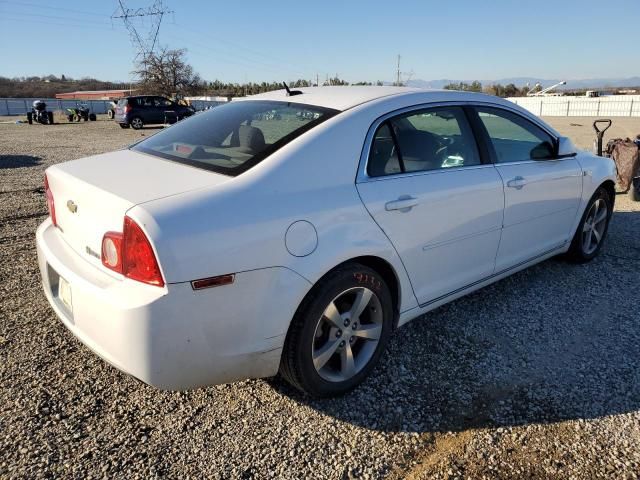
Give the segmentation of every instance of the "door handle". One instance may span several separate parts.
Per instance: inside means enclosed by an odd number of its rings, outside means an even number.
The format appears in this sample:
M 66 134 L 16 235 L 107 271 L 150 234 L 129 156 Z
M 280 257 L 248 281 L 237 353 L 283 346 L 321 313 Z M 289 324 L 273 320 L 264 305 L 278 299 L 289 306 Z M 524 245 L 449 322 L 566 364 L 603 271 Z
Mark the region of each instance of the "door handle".
M 519 189 L 522 189 L 526 184 L 527 183 L 523 176 L 517 176 L 507 182 L 507 187 Z
M 410 211 L 414 206 L 418 205 L 419 201 L 415 198 L 407 195 L 403 195 L 396 200 L 385 203 L 385 211 L 393 211 L 398 210 L 404 213 Z

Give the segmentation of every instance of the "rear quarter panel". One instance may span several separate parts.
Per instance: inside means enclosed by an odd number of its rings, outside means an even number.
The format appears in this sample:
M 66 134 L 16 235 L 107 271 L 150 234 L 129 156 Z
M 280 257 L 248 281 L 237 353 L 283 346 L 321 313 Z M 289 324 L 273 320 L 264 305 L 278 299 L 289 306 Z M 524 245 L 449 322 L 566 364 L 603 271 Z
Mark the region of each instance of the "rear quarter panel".
M 285 267 L 299 274 L 313 284 L 336 265 L 358 256 L 373 255 L 386 260 L 395 271 L 400 285 L 402 310 L 416 307 L 417 303 L 399 256 L 390 242 L 364 208 L 355 186 L 358 164 L 366 133 L 376 113 L 353 110 L 336 116 L 295 140 L 247 172 L 213 189 L 204 189 L 135 206 L 128 214 L 141 222 L 155 244 L 168 283 L 185 282 L 200 278 L 272 267 Z M 317 234 L 317 247 L 307 256 L 295 256 L 288 252 L 285 242 L 286 230 L 295 222 L 301 220 L 311 223 Z

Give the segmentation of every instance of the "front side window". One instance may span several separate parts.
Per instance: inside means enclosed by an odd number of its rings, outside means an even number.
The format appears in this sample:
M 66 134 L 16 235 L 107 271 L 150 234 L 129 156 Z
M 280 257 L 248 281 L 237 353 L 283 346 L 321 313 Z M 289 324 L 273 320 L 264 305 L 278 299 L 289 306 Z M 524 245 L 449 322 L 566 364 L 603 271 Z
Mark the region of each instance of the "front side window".
M 145 108 L 154 106 L 153 105 L 153 101 L 152 97 L 139 97 L 137 100 L 137 104 L 142 107 L 146 107 Z
M 481 164 L 474 136 L 461 107 L 437 107 L 394 117 L 384 122 L 378 127 L 372 143 L 368 166 L 368 174 L 373 177 L 401 173 L 417 172 L 475 165 Z
M 486 129 L 491 141 L 495 154 L 495 163 L 504 163 L 531 160 L 541 160 L 554 158 L 555 154 L 554 141 L 553 137 L 531 122 L 517 114 L 499 109 L 478 107 L 477 111 L 480 119 Z
M 251 101 L 235 101 L 195 115 L 172 126 L 133 146 L 133 150 L 142 152 L 185 164 L 233 176 L 240 174 L 253 166 L 284 145 L 308 130 L 338 113 L 336 110 L 301 104 L 273 101 L 249 100 Z

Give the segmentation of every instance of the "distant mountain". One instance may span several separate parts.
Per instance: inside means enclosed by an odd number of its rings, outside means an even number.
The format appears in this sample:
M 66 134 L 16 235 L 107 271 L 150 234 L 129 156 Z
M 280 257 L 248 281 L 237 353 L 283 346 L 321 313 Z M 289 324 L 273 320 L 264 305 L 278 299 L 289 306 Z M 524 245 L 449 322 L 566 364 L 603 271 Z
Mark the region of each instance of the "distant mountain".
M 626 78 L 609 78 L 589 79 L 567 80 L 567 85 L 558 87 L 559 90 L 564 89 L 581 89 L 615 87 L 619 88 L 624 87 L 636 87 L 640 86 L 640 76 Z M 513 77 L 493 80 L 479 80 L 484 86 L 494 84 L 500 84 L 505 85 L 512 83 L 518 87 L 522 87 L 528 84 L 532 86 L 539 82 L 544 88 L 560 82 L 560 79 L 545 79 L 533 77 Z M 449 84 L 461 82 L 471 83 L 474 80 L 459 80 L 449 79 L 427 80 L 416 79 L 408 81 L 408 86 L 420 88 L 431 88 L 440 89 Z

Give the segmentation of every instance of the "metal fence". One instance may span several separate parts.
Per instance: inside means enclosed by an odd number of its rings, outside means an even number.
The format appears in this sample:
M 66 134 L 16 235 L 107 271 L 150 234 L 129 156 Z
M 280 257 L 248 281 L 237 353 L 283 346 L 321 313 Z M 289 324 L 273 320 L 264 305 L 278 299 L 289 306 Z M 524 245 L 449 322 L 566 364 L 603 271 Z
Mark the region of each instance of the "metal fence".
M 110 101 L 104 100 L 66 100 L 51 98 L 0 98 L 0 116 L 23 115 L 32 110 L 32 105 L 35 100 L 43 100 L 47 105 L 47 109 L 51 111 L 66 111 L 67 108 L 74 108 L 82 104 L 87 105 L 91 113 L 100 114 L 105 114 L 110 107 Z M 199 100 L 194 100 L 190 103 L 197 111 L 219 105 L 226 102 Z
M 640 95 L 614 95 L 594 98 L 576 97 L 512 97 L 507 99 L 539 116 L 573 116 L 640 117 Z

